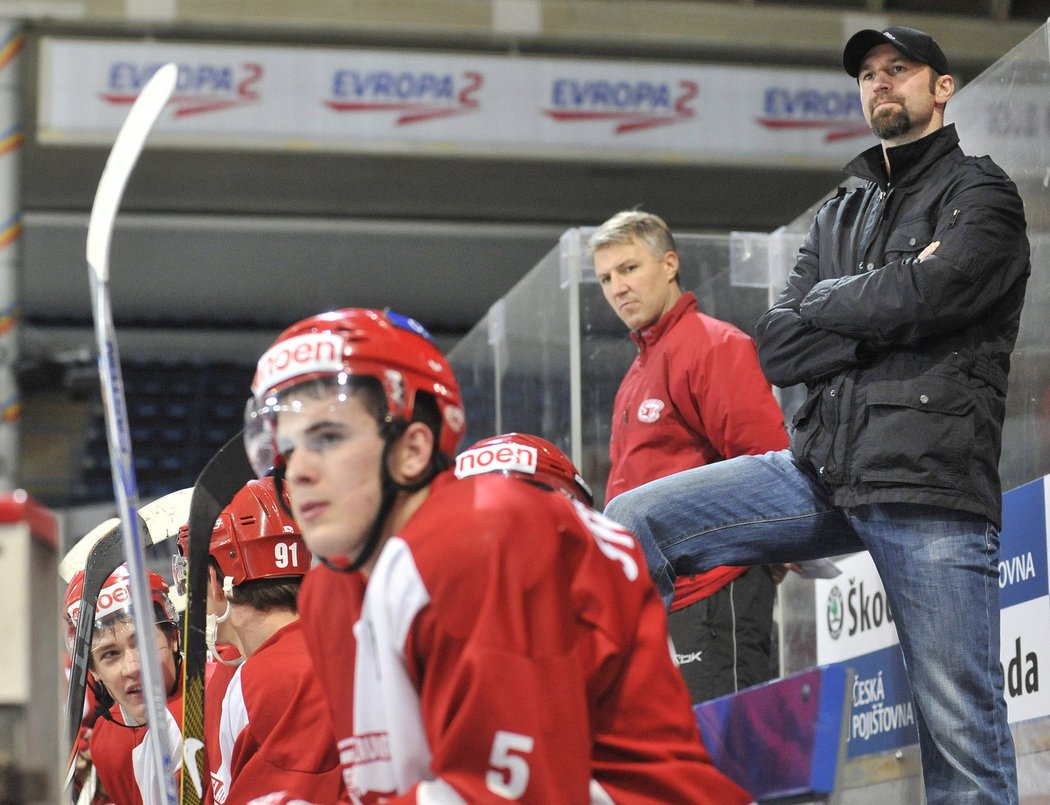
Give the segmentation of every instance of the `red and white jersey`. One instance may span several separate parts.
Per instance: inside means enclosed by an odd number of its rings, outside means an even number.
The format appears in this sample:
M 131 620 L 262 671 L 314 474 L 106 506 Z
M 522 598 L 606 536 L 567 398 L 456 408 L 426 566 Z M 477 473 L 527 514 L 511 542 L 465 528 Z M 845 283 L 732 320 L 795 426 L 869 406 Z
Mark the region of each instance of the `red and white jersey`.
M 239 666 L 240 656 L 238 648 L 231 644 L 219 644 L 216 648 L 217 657 L 213 657 L 208 660 L 205 667 L 204 745 L 203 750 L 205 761 L 202 802 L 206 805 L 213 802 L 211 787 L 211 771 L 218 768 L 221 762 L 219 747 L 219 734 L 222 710 L 222 703 L 228 686 Z
M 99 785 L 106 793 L 110 802 L 119 803 L 141 803 L 131 764 L 131 751 L 141 740 L 145 732 L 145 728 L 128 728 L 111 722 L 107 719 L 100 717 L 95 723 L 88 742 L 92 761 L 95 767 Z M 114 706 L 110 713 L 123 725 L 118 707 Z
M 643 803 L 749 803 L 752 798 L 714 768 L 700 740 L 685 686 L 670 657 L 664 614 L 635 539 L 597 512 L 518 480 L 492 475 L 455 480 L 447 473 L 434 481 L 429 496 L 399 535 L 386 542 L 370 578 L 317 567 L 307 574 L 299 601 L 309 647 L 332 708 L 346 790 L 352 803 L 400 802 Z
M 301 623 L 294 621 L 275 632 L 236 670 L 226 689 L 218 731 L 218 752 L 210 747 L 210 757 L 219 756 L 219 764 L 211 770 L 212 799 L 216 803 L 245 803 L 258 796 L 280 790 L 295 798 L 321 802 L 335 801 L 341 793 L 341 777 L 327 702 L 307 653 Z
M 152 778 L 152 764 L 143 742 L 149 732 L 148 727 L 127 727 L 120 705 L 114 705 L 109 713 L 117 723 L 101 717 L 95 722 L 89 740 L 89 747 L 100 785 L 112 801 L 118 805 L 143 805 L 142 789 L 151 792 L 149 799 L 156 799 L 151 793 L 157 788 Z M 181 732 L 182 696 L 181 691 L 167 699 L 167 713 L 169 720 L 166 725 L 168 744 L 172 750 L 173 764 L 181 755 L 181 742 L 177 746 L 171 742 L 175 734 Z M 143 779 L 142 770 L 149 772 L 148 778 Z

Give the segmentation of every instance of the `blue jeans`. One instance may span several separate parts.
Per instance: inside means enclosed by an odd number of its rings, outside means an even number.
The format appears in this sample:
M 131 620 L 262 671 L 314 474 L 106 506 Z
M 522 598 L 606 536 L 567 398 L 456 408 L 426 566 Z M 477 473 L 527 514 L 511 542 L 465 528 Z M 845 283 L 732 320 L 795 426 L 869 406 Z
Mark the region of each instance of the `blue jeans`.
M 676 576 L 704 571 L 717 566 L 783 563 L 868 550 L 881 576 L 894 617 L 913 694 L 927 800 L 931 804 L 1017 803 L 1016 761 L 1007 716 L 999 658 L 999 531 L 983 517 L 929 505 L 889 503 L 840 508 L 834 506 L 824 485 L 802 469 L 788 450 L 757 456 L 743 456 L 663 478 L 613 498 L 604 513 L 633 531 L 644 548 L 650 571 L 667 606 Z

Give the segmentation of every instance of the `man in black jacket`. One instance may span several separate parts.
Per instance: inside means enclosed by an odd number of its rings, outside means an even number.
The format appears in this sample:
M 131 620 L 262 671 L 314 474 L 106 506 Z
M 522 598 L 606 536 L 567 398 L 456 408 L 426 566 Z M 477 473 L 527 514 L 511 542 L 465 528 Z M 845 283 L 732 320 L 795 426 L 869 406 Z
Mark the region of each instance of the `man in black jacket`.
M 779 300 L 759 321 L 756 332 L 762 369 L 776 386 L 806 383 L 809 395 L 794 417 L 790 450 L 732 459 L 651 483 L 617 497 L 605 512 L 638 535 L 666 602 L 676 576 L 719 565 L 791 562 L 867 549 L 879 570 L 894 617 L 913 693 L 928 803 L 1017 803 L 1016 767 L 999 666 L 999 535 L 1002 499 L 998 470 L 1009 366 L 1030 267 L 1023 205 L 1014 184 L 992 160 L 963 155 L 954 126 L 943 126 L 944 107 L 955 90 L 946 57 L 931 36 L 912 28 L 859 31 L 846 45 L 842 59 L 846 72 L 858 79 L 864 115 L 881 143 L 858 156 L 844 170 L 867 183 L 850 191 L 842 190 L 820 209 Z

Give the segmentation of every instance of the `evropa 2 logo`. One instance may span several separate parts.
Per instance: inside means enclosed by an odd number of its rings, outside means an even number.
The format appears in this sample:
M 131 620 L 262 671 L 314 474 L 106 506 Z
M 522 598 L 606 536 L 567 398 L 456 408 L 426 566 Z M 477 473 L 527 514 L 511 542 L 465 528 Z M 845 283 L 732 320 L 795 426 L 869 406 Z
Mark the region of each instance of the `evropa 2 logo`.
M 762 113 L 756 120 L 766 128 L 781 130 L 823 130 L 825 143 L 856 137 L 870 135 L 871 131 L 864 119 L 859 94 L 854 90 L 845 91 L 818 89 L 810 87 L 795 88 L 773 86 L 765 88 Z
M 332 74 L 330 96 L 324 103 L 328 108 L 341 113 L 362 113 L 395 112 L 397 126 L 429 121 L 470 112 L 480 107 L 476 95 L 484 84 L 483 73 L 472 71 L 454 72 L 341 69 Z
M 542 112 L 558 122 L 583 122 L 606 121 L 614 123 L 614 134 L 622 134 L 685 122 L 697 114 L 691 103 L 699 93 L 699 84 L 690 80 L 666 81 L 583 79 L 565 77 L 552 79 L 549 104 Z
M 263 76 L 263 65 L 249 62 L 240 64 L 200 62 L 196 63 L 179 63 L 176 90 L 170 102 L 175 117 L 219 111 L 256 102 L 259 96 L 255 86 Z M 163 64 L 117 61 L 110 65 L 106 78 L 106 89 L 100 96 L 110 104 L 131 104 L 148 80 Z

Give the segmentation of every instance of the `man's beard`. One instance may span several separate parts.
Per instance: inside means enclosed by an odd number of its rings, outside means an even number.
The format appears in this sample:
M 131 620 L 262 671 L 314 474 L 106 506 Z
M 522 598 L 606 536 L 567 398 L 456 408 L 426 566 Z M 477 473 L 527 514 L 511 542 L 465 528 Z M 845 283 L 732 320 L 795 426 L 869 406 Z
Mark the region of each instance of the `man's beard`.
M 912 121 L 907 110 L 902 106 L 894 111 L 888 111 L 873 117 L 871 123 L 871 130 L 878 139 L 885 141 L 896 139 L 908 133 L 912 127 Z

